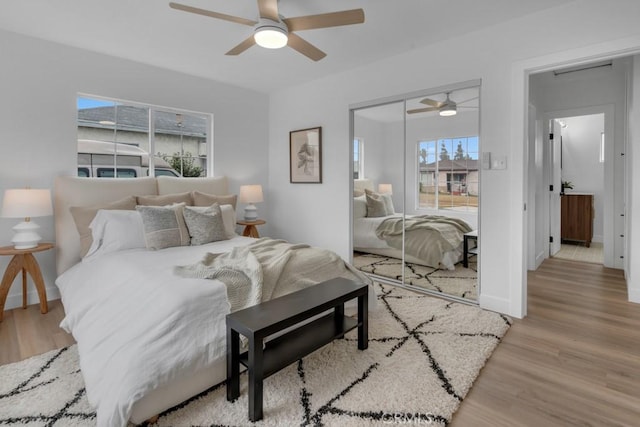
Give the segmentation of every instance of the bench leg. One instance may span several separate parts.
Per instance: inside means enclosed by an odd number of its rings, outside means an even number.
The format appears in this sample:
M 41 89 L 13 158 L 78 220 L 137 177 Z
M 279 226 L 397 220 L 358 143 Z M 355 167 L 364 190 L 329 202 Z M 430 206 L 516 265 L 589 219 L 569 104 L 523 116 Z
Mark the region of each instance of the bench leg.
M 227 325 L 227 401 L 233 401 L 239 397 L 240 391 L 239 368 L 239 333 Z
M 248 397 L 249 401 L 249 417 L 250 421 L 255 422 L 263 418 L 263 348 L 261 339 L 256 340 L 255 337 L 249 337 L 248 363 L 249 365 L 248 369 L 249 393 Z
M 363 350 L 368 349 L 368 294 L 366 293 L 358 297 L 358 324 L 359 322 L 358 331 L 358 349 Z

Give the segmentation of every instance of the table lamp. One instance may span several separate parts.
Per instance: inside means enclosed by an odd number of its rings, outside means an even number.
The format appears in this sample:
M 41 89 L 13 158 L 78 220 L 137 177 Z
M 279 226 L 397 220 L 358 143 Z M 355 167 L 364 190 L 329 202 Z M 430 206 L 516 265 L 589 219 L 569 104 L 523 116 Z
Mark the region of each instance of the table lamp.
M 383 194 L 392 194 L 392 184 L 382 184 L 382 183 L 378 185 L 378 193 Z
M 12 240 L 15 249 L 27 249 L 37 247 L 41 237 L 37 232 L 39 225 L 30 219 L 34 217 L 48 216 L 53 214 L 50 189 L 10 189 L 5 191 L 3 201 L 2 210 L 0 216 L 8 218 L 24 218 L 24 221 L 13 227 L 15 234 Z
M 257 220 L 257 209 L 254 203 L 258 203 L 263 201 L 263 194 L 261 185 L 245 185 L 240 187 L 239 200 L 242 203 L 248 203 L 245 207 L 244 214 L 244 219 L 247 221 L 253 221 Z

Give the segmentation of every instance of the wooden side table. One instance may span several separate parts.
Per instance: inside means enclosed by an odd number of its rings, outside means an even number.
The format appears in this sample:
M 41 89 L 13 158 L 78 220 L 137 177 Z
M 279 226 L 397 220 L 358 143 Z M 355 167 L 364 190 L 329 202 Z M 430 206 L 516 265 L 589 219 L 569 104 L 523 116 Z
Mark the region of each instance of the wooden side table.
M 266 221 L 258 219 L 253 221 L 238 220 L 237 223 L 239 225 L 244 225 L 245 227 L 242 234 L 244 236 L 256 238 L 260 237 L 258 232 L 256 226 L 266 224 Z
M 48 309 L 46 291 L 40 268 L 32 253 L 49 250 L 55 246 L 51 243 L 40 243 L 37 247 L 26 249 L 16 249 L 12 246 L 0 247 L 0 256 L 14 255 L 6 269 L 0 285 L 0 321 L 3 321 L 3 316 L 4 306 L 10 289 L 17 274 L 22 270 L 22 280 L 23 308 L 27 307 L 27 272 L 31 277 L 37 290 L 40 302 L 41 313 L 47 313 Z

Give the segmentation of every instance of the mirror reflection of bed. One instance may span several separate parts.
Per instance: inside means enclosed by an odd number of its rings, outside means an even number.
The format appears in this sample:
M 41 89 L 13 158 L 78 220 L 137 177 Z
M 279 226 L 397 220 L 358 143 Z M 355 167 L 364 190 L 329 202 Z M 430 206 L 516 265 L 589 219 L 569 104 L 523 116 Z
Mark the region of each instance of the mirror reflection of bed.
M 354 152 L 352 221 L 353 265 L 377 280 L 468 302 L 478 302 L 477 248 L 479 152 L 479 85 L 455 86 L 431 94 L 426 92 L 390 103 L 353 108 L 353 148 Z M 455 116 L 446 116 L 439 114 L 448 99 L 457 102 Z M 466 268 L 463 254 L 465 233 L 468 247 Z

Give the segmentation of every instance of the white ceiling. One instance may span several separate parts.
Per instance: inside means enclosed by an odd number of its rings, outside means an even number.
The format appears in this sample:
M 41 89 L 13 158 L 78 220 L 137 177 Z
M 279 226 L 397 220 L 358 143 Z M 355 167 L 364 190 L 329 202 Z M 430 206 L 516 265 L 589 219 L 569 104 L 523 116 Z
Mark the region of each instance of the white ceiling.
M 439 41 L 572 1 L 566 0 L 280 0 L 279 13 L 287 18 L 357 8 L 364 8 L 365 24 L 314 30 L 296 33 L 328 54 L 320 62 L 314 62 L 289 48 L 269 50 L 254 46 L 239 56 L 225 56 L 226 52 L 251 34 L 251 27 L 170 9 L 167 1 L 151 0 L 3 0 L 0 15 L 0 28 L 10 31 L 216 80 L 268 93 L 398 54 Z M 180 3 L 255 20 L 258 14 L 256 0 L 176 0 Z

